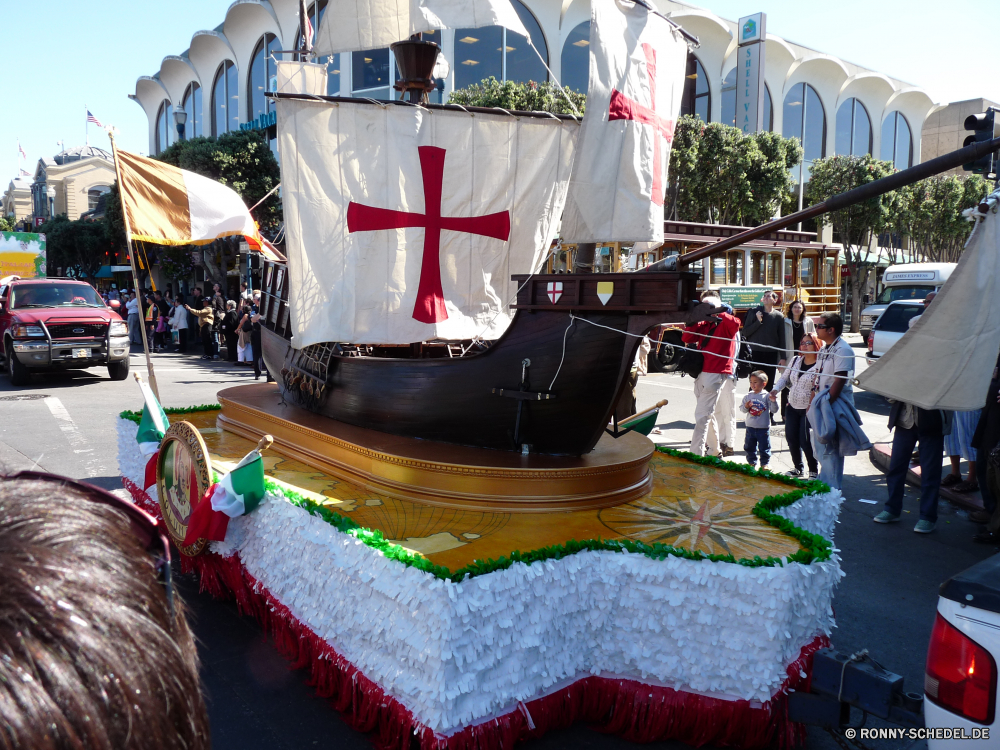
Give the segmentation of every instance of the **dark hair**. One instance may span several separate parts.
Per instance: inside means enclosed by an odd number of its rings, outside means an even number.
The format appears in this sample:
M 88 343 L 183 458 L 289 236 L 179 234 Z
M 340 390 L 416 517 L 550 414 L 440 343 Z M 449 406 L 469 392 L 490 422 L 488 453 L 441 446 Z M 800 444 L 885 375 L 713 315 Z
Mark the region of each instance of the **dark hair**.
M 791 301 L 788 305 L 786 309 L 786 317 L 790 319 L 794 320 L 792 308 L 795 304 L 801 304 L 803 309 L 802 314 L 802 320 L 804 321 L 807 316 L 806 308 L 804 303 L 800 300 L 796 299 Z
M 842 335 L 843 331 L 843 321 L 840 315 L 836 313 L 826 313 L 821 316 L 822 321 L 827 325 L 833 328 L 836 336 Z
M 91 500 L 77 489 L 37 480 L 0 478 L 0 605 L 0 746 L 32 748 L 126 748 L 140 750 L 198 750 L 211 747 L 208 719 L 199 684 L 197 655 L 183 604 L 175 593 L 172 614 L 153 559 L 138 539 L 123 511 Z

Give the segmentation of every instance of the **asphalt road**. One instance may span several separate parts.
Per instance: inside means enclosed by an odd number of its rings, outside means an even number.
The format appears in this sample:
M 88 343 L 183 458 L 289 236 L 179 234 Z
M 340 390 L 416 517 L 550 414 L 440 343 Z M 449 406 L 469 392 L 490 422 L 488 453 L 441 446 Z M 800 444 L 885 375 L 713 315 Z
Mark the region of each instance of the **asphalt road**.
M 885 498 L 885 480 L 864 454 L 847 461 L 844 492 L 846 498 L 835 540 L 846 576 L 839 585 L 835 601 L 838 627 L 833 635 L 834 646 L 849 653 L 865 648 L 887 668 L 904 676 L 907 689 L 921 691 L 926 648 L 934 618 L 939 583 L 998 550 L 970 543 L 976 527 L 943 500 L 937 531 L 925 537 L 911 532 L 916 519 L 916 494 L 908 489 L 903 523 L 882 527 L 871 522 Z M 181 586 L 194 613 L 215 748 L 241 750 L 320 747 L 370 748 L 369 739 L 347 727 L 339 715 L 307 687 L 305 671 L 291 671 L 253 620 L 237 616 L 234 606 L 197 593 L 196 582 L 182 577 Z M 4 374 L 0 376 L 0 467 L 10 471 L 34 466 L 122 491 L 117 470 L 115 418 L 121 410 L 141 408 L 141 396 L 133 380 L 112 383 L 103 369 L 36 376 L 30 387 L 12 388 Z M 155 361 L 162 400 L 166 406 L 186 406 L 214 402 L 217 390 L 254 380 L 251 370 L 217 362 L 206 363 L 195 356 L 157 355 Z M 659 374 L 640 379 L 639 408 L 667 397 L 671 404 L 661 411 L 659 443 L 686 449 L 693 424 L 694 401 L 689 378 Z M 549 734 L 526 748 L 632 748 L 631 743 L 578 726 Z M 880 397 L 860 391 L 855 398 L 871 440 L 887 439 L 887 403 Z M 773 439 L 773 469 L 792 468 L 779 426 Z M 809 748 L 837 748 L 827 734 L 810 732 Z M 884 741 L 878 747 L 893 750 L 907 743 Z M 132 367 L 144 372 L 142 357 L 132 356 Z M 663 748 L 684 747 L 676 743 L 660 743 Z M 861 499 L 877 500 L 877 505 L 862 503 Z

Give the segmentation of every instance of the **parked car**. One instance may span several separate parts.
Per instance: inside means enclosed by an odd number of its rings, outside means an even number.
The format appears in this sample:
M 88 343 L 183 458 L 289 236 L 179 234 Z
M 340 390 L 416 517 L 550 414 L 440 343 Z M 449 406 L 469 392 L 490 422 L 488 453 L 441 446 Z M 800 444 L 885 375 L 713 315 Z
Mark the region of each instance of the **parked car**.
M 928 739 L 928 750 L 942 750 L 963 747 L 997 747 L 1000 743 L 1000 726 L 996 726 L 997 708 L 997 660 L 1000 655 L 1000 555 L 995 555 L 960 573 L 942 584 L 926 661 L 924 713 L 926 727 L 964 729 L 965 736 L 983 738 L 982 729 L 989 728 L 988 741 L 968 743 L 953 739 Z
M 22 279 L 18 277 L 6 277 L 0 284 L 0 338 L 2 342 L 2 359 L 13 385 L 28 385 L 31 372 L 62 369 L 81 369 L 105 364 L 113 381 L 126 379 L 129 371 L 129 345 L 127 325 L 118 314 L 108 308 L 94 288 L 87 283 L 71 279 Z
M 868 337 L 868 350 L 866 354 L 866 360 L 869 365 L 873 364 L 879 358 L 907 332 L 911 320 L 924 312 L 925 307 L 921 301 L 896 301 L 889 304 L 873 325 L 873 329 Z
M 867 339 L 873 328 L 874 323 L 885 310 L 889 304 L 895 301 L 915 301 L 924 299 L 928 293 L 938 291 L 947 280 L 957 265 L 956 263 L 913 263 L 889 266 L 883 274 L 882 281 L 884 288 L 873 304 L 865 308 L 862 312 L 860 328 L 863 337 Z

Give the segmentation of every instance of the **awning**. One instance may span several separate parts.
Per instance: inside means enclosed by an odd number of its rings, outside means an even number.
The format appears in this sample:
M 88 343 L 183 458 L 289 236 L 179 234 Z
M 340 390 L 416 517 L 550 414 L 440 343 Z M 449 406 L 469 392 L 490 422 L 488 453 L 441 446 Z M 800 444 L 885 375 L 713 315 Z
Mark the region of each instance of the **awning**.
M 131 273 L 131 267 L 127 265 L 105 265 L 107 266 L 102 266 L 96 276 L 97 279 L 112 279 L 115 273 Z

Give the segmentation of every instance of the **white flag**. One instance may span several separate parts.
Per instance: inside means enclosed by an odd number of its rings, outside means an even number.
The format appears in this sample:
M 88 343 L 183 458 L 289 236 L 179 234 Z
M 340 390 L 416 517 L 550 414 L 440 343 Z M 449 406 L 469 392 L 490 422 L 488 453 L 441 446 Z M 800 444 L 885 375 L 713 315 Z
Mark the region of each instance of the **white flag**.
M 300 348 L 323 341 L 380 344 L 497 336 L 510 324 L 508 305 L 516 289 L 510 275 L 534 271 L 546 256 L 564 205 L 578 125 L 575 121 L 378 105 L 361 101 L 332 103 L 304 100 L 278 100 L 278 123 L 289 270 L 293 344 Z
M 663 237 L 663 206 L 671 142 L 683 94 L 687 44 L 679 32 L 666 20 L 636 3 L 629 7 L 614 0 L 593 0 L 590 43 L 591 61 L 587 104 L 561 234 L 563 239 L 570 242 L 629 241 L 661 241 Z
M 327 7 L 316 38 L 314 53 L 321 56 L 342 52 L 382 48 L 420 32 L 449 28 L 476 28 L 493 25 L 502 26 L 525 37 L 529 35 L 512 4 L 507 0 L 331 0 Z

